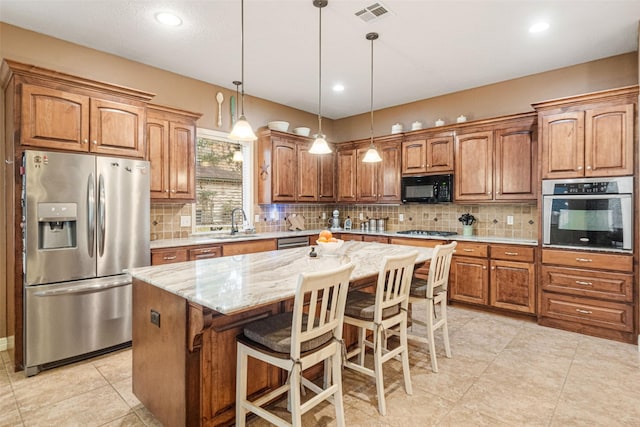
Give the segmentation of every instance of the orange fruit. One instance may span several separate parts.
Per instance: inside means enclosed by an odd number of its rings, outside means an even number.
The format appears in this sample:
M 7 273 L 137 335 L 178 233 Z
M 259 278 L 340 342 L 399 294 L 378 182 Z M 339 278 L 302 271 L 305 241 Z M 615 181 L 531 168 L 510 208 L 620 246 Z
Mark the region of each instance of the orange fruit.
M 328 242 L 329 240 L 323 237 L 320 237 L 316 240 L 319 242 Z
M 332 237 L 332 238 L 328 240 L 331 242 L 337 242 L 338 240 L 338 239 Z
M 319 238 L 322 239 L 324 238 L 325 239 L 328 241 L 333 237 L 332 233 L 328 230 L 322 230 L 319 234 Z

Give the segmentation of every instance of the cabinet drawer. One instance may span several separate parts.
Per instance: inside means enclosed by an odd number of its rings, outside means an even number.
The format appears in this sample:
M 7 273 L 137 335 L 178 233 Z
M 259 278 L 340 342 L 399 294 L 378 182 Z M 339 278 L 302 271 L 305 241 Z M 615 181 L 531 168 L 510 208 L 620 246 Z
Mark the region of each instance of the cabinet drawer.
M 389 243 L 392 244 L 411 246 L 424 247 L 432 248 L 438 245 L 442 245 L 447 243 L 447 242 L 440 240 L 425 239 L 411 238 L 397 238 L 393 237 L 389 239 Z
M 229 256 L 262 252 L 276 250 L 277 248 L 276 239 L 270 239 L 268 240 L 262 240 L 224 244 L 223 249 L 223 256 Z
M 386 244 L 390 243 L 389 242 L 389 237 L 379 236 L 364 235 L 363 237 L 363 241 L 366 242 L 376 242 Z
M 542 266 L 542 284 L 543 290 L 583 296 L 597 298 L 626 302 L 633 302 L 633 276 L 630 274 L 626 274 L 566 268 Z
M 214 258 L 222 256 L 222 246 L 216 246 L 214 247 L 205 247 L 201 248 L 189 249 L 189 260 L 196 260 Z
M 458 243 L 455 250 L 455 254 L 459 256 L 478 257 L 482 257 L 486 258 L 488 255 L 488 249 L 489 245 L 480 243 L 471 243 L 462 241 L 458 241 Z
M 491 244 L 491 259 L 500 259 L 504 260 L 513 261 L 534 262 L 534 256 L 535 248 L 531 247 L 521 246 L 499 245 Z
M 632 305 L 614 302 L 608 302 L 587 298 L 543 292 L 542 295 L 542 302 L 541 315 L 552 318 L 569 321 L 585 325 L 594 326 L 626 332 L 633 332 L 633 314 Z
M 544 249 L 542 255 L 542 264 L 556 264 L 576 267 L 633 272 L 633 258 L 631 255 L 613 254 L 606 254 L 586 252 L 581 252 L 560 250 Z
M 151 264 L 154 265 L 168 264 L 171 263 L 183 262 L 188 260 L 187 254 L 187 250 L 182 248 L 180 249 L 173 248 L 171 249 L 153 250 L 151 256 Z

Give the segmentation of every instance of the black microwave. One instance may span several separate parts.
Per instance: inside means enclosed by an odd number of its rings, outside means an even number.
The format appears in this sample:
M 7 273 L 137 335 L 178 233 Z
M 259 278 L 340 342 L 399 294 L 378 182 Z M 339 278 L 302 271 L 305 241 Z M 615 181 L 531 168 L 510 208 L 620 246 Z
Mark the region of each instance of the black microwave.
M 445 175 L 415 176 L 402 177 L 401 184 L 401 198 L 403 203 L 440 203 L 453 201 L 453 174 Z

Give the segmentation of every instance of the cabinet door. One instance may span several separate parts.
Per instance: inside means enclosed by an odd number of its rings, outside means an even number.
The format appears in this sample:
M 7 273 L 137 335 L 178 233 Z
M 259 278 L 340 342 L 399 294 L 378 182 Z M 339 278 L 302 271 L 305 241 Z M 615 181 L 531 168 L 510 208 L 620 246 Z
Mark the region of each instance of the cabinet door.
M 296 201 L 296 183 L 297 179 L 296 156 L 296 144 L 292 142 L 286 141 L 280 138 L 273 138 L 273 177 L 273 202 L 292 201 Z
M 169 199 L 169 121 L 165 120 L 148 117 L 146 126 L 147 132 L 147 158 L 150 163 L 151 172 L 150 177 L 150 195 L 151 199 Z
M 319 157 L 318 155 L 309 153 L 310 144 L 299 144 L 297 148 L 298 187 L 297 202 L 314 202 L 318 200 L 318 167 Z
M 318 198 L 320 202 L 331 202 L 335 201 L 336 195 L 335 187 L 336 177 L 335 166 L 336 156 L 335 151 L 331 153 L 325 154 L 319 156 L 319 166 L 318 189 Z
M 368 146 L 357 149 L 356 182 L 356 198 L 358 202 L 376 202 L 378 199 L 378 163 L 364 163 L 362 160 L 366 153 Z
M 571 178 L 584 176 L 584 112 L 577 111 L 543 116 L 541 122 L 542 158 L 542 178 Z
M 337 198 L 338 202 L 356 202 L 356 176 L 357 154 L 355 149 L 351 148 L 338 151 L 337 156 L 338 193 Z
M 495 307 L 524 312 L 531 313 L 535 313 L 535 271 L 534 264 L 530 263 L 516 262 L 497 260 L 491 260 L 491 272 L 490 281 L 491 285 L 490 298 L 490 304 Z
M 170 160 L 169 164 L 170 178 L 170 198 L 180 200 L 195 200 L 195 125 L 187 123 L 175 122 L 171 121 L 169 126 L 170 132 Z
M 415 141 L 406 141 L 402 143 L 402 174 L 426 173 L 427 171 L 426 165 L 427 151 L 427 140 L 417 140 Z
M 99 154 L 107 154 L 131 157 L 144 157 L 144 135 L 145 107 L 92 98 L 90 105 L 90 151 Z
M 634 104 L 610 106 L 585 111 L 585 176 L 604 176 L 633 175 Z
M 22 87 L 20 144 L 24 145 L 73 151 L 88 151 L 89 125 L 89 97 L 44 87 L 23 84 Z
M 378 148 L 383 161 L 377 167 L 378 181 L 377 187 L 378 193 L 377 202 L 400 202 L 401 198 L 401 157 L 402 155 L 400 143 L 391 143 L 389 144 L 381 144 Z
M 456 256 L 452 258 L 451 271 L 450 299 L 454 301 L 467 302 L 486 305 L 488 302 L 488 282 L 489 278 L 488 269 L 488 259 L 460 257 Z
M 536 145 L 532 126 L 533 122 L 523 126 L 495 130 L 495 165 L 494 178 L 495 200 L 533 200 L 537 199 L 536 188 L 537 176 L 536 161 Z
M 426 172 L 431 173 L 440 172 L 453 172 L 454 168 L 454 138 L 452 135 L 429 138 L 426 141 L 426 155 L 427 157 Z
M 466 201 L 471 200 L 480 201 L 493 200 L 493 194 L 492 182 L 493 168 L 492 160 L 493 156 L 493 133 L 490 131 L 486 131 L 460 135 L 456 136 L 455 147 L 456 156 L 455 165 L 455 201 Z

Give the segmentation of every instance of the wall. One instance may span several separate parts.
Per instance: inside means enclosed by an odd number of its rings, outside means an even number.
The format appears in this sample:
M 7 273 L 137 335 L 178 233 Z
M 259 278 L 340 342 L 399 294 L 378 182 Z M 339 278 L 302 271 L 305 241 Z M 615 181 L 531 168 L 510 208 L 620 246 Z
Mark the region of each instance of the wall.
M 456 118 L 462 114 L 469 120 L 475 120 L 532 111 L 531 103 L 612 88 L 638 84 L 638 58 L 637 51 L 621 55 L 489 85 L 406 104 L 374 112 L 374 136 L 390 134 L 392 125 L 398 122 L 404 125 L 404 131 L 410 130 L 412 121 L 421 121 L 425 127 L 433 127 L 436 120 L 440 118 L 448 124 L 454 123 Z M 370 136 L 370 114 L 366 113 L 339 120 L 334 123 L 334 132 L 343 141 L 364 138 Z

